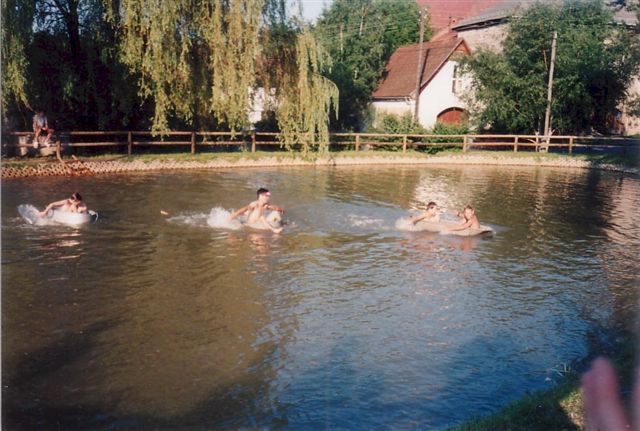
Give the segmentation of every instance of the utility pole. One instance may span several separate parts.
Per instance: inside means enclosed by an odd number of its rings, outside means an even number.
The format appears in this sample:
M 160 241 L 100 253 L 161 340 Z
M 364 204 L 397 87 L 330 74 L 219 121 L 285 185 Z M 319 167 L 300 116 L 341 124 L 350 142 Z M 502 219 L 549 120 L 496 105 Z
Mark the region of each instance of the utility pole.
M 415 93 L 414 114 L 414 122 L 418 124 L 419 108 L 419 101 L 421 82 L 422 78 L 424 61 L 423 56 L 423 47 L 424 25 L 424 17 L 426 13 L 426 9 L 420 9 L 420 20 L 419 53 L 417 70 L 416 85 Z
M 550 136 L 549 136 L 551 124 L 550 124 L 552 93 L 554 70 L 555 59 L 556 53 L 557 33 L 555 30 L 553 34 L 551 57 L 549 73 L 548 86 L 547 105 L 545 115 L 544 135 L 545 137 L 545 151 L 548 151 L 548 147 L 550 142 Z

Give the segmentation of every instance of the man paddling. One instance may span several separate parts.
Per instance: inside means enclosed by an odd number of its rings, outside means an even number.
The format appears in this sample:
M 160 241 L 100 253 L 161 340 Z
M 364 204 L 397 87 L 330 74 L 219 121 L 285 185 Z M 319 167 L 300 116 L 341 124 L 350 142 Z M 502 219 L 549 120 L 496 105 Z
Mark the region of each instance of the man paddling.
M 257 200 L 250 203 L 244 207 L 237 210 L 231 214 L 230 219 L 232 220 L 243 214 L 247 214 L 247 224 L 254 227 L 262 228 L 266 228 L 275 233 L 279 233 L 283 230 L 282 227 L 275 227 L 269 222 L 265 216 L 265 211 L 268 210 L 276 211 L 283 215 L 284 209 L 278 206 L 269 204 L 269 201 L 271 194 L 268 189 L 264 188 L 257 189 Z
M 475 211 L 475 208 L 470 205 L 466 205 L 462 212 L 458 212 L 457 216 L 462 219 L 459 224 L 449 229 L 451 231 L 458 231 L 470 228 L 473 229 L 480 229 L 481 226 Z
M 37 214 L 41 217 L 53 209 L 58 209 L 64 212 L 77 213 L 87 213 L 88 209 L 82 199 L 81 195 L 77 192 L 74 192 L 70 198 L 50 203 L 43 211 Z

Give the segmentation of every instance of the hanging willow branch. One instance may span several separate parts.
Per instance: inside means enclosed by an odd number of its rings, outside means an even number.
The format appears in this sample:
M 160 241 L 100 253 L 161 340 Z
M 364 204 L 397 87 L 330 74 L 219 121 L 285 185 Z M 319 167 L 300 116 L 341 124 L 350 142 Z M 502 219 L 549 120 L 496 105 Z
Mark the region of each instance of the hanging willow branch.
M 227 8 L 223 7 L 220 2 L 214 2 L 209 9 L 210 13 L 202 22 L 201 28 L 203 33 L 204 40 L 208 48 L 209 59 L 207 63 L 208 72 L 212 78 L 211 89 L 210 110 L 219 120 L 227 123 L 233 130 L 237 127 L 246 126 L 248 122 L 248 107 L 250 90 L 255 86 L 256 78 L 255 67 L 259 52 L 260 15 L 263 5 L 262 1 L 236 1 L 230 2 Z
M 28 31 L 32 23 L 34 8 L 33 2 L 14 0 L 3 0 L 1 4 L 2 14 L 1 30 L 2 36 L 1 58 L 2 64 L 2 111 L 6 110 L 10 101 L 14 101 L 31 109 L 26 89 L 28 61 L 25 52 L 25 48 L 28 42 Z
M 315 148 L 319 151 L 323 152 L 328 150 L 329 138 L 328 126 L 329 120 L 329 113 L 332 105 L 337 108 L 338 92 L 336 85 L 331 81 L 320 75 L 321 70 L 326 67 L 330 59 L 328 55 L 309 32 L 305 31 L 298 35 L 296 42 L 296 53 L 295 58 L 296 66 L 290 74 L 284 76 L 283 83 L 278 96 L 278 103 L 277 118 L 282 133 L 281 138 L 286 148 L 291 149 L 294 144 L 301 144 L 305 153 Z
M 258 74 L 265 94 L 276 94 L 275 108 L 278 124 L 285 137 L 284 143 L 289 149 L 295 144 L 302 144 L 305 151 L 317 147 L 323 151 L 328 145 L 328 117 L 331 105 L 337 102 L 337 88 L 332 82 L 321 76 L 320 72 L 328 63 L 329 57 L 309 32 L 293 30 L 285 23 L 262 18 L 263 9 L 267 11 L 274 0 L 177 0 L 171 2 L 156 0 L 122 0 L 122 27 L 123 31 L 122 56 L 126 64 L 140 74 L 140 94 L 154 102 L 153 131 L 160 132 L 169 130 L 169 118 L 178 118 L 191 123 L 202 115 L 209 115 L 234 130 L 247 126 L 252 94 L 257 93 Z

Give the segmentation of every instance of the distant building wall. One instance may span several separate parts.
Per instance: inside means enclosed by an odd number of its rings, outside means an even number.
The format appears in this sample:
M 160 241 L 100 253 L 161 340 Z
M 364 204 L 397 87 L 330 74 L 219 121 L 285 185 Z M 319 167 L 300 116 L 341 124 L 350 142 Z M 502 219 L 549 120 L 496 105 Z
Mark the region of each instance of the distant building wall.
M 473 53 L 482 48 L 489 49 L 495 52 L 499 52 L 502 51 L 502 45 L 506 36 L 507 24 L 501 24 L 499 25 L 491 26 L 487 27 L 462 30 L 457 30 L 459 37 L 463 38 L 469 47 L 471 52 Z

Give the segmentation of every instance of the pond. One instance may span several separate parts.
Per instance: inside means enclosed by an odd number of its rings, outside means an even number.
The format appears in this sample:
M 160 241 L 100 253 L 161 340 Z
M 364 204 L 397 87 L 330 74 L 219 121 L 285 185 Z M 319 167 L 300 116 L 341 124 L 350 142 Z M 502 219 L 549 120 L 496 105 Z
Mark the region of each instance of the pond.
M 530 391 L 551 386 L 565 367 L 593 353 L 620 332 L 631 328 L 638 309 L 640 178 L 601 171 L 466 166 L 435 167 L 286 168 L 9 180 L 2 184 L 2 327 L 3 423 L 7 429 L 350 429 L 443 429 L 477 415 L 485 415 Z M 494 237 L 468 238 L 396 230 L 395 221 L 431 200 L 450 210 L 473 203 L 481 221 L 496 230 Z M 285 206 L 286 233 L 215 229 L 206 224 L 212 207 L 237 208 L 254 199 L 256 189 L 263 186 L 272 190 L 272 203 Z M 17 205 L 28 203 L 40 207 L 63 197 L 80 190 L 90 208 L 101 214 L 97 222 L 79 228 L 28 225 L 18 216 Z

